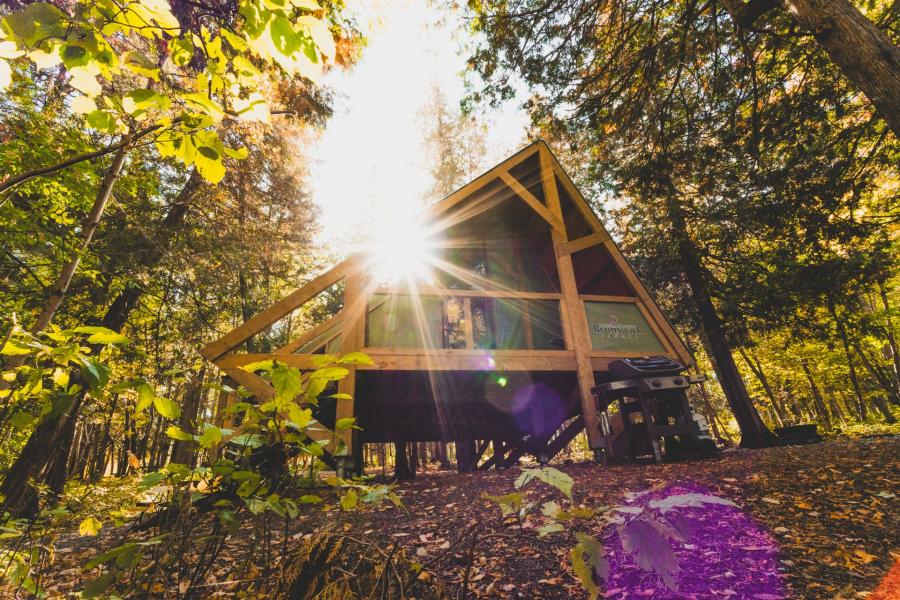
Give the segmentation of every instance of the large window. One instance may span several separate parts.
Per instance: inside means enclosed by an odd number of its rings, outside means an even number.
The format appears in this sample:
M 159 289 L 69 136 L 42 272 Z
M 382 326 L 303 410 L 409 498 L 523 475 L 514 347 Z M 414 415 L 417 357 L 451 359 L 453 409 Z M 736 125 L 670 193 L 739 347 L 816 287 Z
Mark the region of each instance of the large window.
M 375 294 L 370 301 L 366 332 L 366 346 L 371 347 L 519 350 L 538 349 L 552 350 L 565 348 L 560 317 L 560 303 L 555 300 L 530 300 L 514 298 L 492 298 L 459 296 L 443 297 L 422 295 L 417 297 L 405 294 Z

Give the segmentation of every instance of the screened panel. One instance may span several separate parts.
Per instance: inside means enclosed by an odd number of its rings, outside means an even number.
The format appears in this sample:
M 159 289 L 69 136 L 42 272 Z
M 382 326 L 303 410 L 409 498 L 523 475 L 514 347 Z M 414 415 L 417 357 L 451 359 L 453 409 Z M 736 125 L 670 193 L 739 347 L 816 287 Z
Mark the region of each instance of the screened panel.
M 585 302 L 585 306 L 593 350 L 609 350 L 655 354 L 664 353 L 665 349 L 653 332 L 637 305 L 633 303 L 599 302 Z
M 395 295 L 377 294 L 370 297 L 366 330 L 366 346 L 371 347 L 425 348 L 440 348 L 443 344 L 443 314 L 441 298 L 424 296 L 416 298 L 410 295 L 400 294 Z
M 532 345 L 534 349 L 564 349 L 565 345 L 560 313 L 560 306 L 558 301 L 528 301 L 527 303 L 532 334 Z
M 473 337 L 476 348 L 510 350 L 543 349 L 564 349 L 564 345 L 558 301 L 547 301 L 481 298 L 472 300 Z

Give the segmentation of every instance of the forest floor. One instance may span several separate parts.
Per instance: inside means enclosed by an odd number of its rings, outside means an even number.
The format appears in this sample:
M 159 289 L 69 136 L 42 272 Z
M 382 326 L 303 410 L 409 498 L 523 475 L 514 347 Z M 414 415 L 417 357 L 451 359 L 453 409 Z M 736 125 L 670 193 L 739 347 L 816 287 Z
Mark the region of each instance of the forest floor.
M 757 450 L 733 450 L 711 460 L 665 464 L 629 464 L 602 466 L 589 463 L 556 465 L 574 478 L 574 502 L 590 506 L 623 504 L 626 494 L 684 482 L 733 501 L 772 537 L 785 597 L 806 599 L 863 598 L 876 588 L 900 556 L 900 436 L 867 439 L 834 439 L 818 444 Z M 484 543 L 476 544 L 468 582 L 481 595 L 516 598 L 571 598 L 585 595 L 567 568 L 570 544 L 528 543 L 517 537 L 491 537 L 490 533 L 515 533 L 516 525 L 499 519 L 497 506 L 480 498 L 483 493 L 495 495 L 511 492 L 520 469 L 464 475 L 445 473 L 428 474 L 400 487 L 408 515 L 390 507 L 362 520 L 360 527 L 368 524 L 387 543 L 394 539 L 410 548 L 424 565 L 431 561 L 435 576 L 453 586 L 465 576 L 466 557 L 460 555 L 453 542 L 478 521 L 485 524 Z M 728 575 L 740 579 L 741 566 L 719 562 L 723 570 L 721 585 L 710 585 L 710 594 L 661 594 L 651 585 L 639 590 L 606 590 L 606 597 L 627 598 L 745 597 L 728 580 Z M 447 541 L 451 542 L 450 555 L 436 560 Z M 691 549 L 681 548 L 675 553 L 687 563 Z M 725 555 L 728 549 L 719 547 L 716 553 Z
M 900 435 L 857 439 L 837 438 L 818 444 L 758 450 L 731 450 L 709 460 L 656 465 L 647 463 L 602 466 L 591 463 L 562 463 L 554 465 L 574 478 L 574 504 L 592 507 L 622 505 L 641 491 L 685 486 L 734 501 L 742 520 L 741 532 L 674 545 L 679 562 L 684 566 L 679 583 L 692 577 L 702 583 L 701 590 L 687 585 L 678 592 L 667 592 L 657 577 L 638 569 L 629 558 L 617 566 L 647 585 L 615 587 L 612 578 L 599 595 L 608 598 L 749 598 L 754 600 L 884 598 L 899 597 L 873 593 L 900 556 Z M 354 539 L 365 540 L 422 568 L 416 583 L 428 582 L 430 597 L 437 588 L 447 597 L 462 598 L 462 588 L 469 587 L 469 598 L 584 598 L 587 594 L 571 573 L 569 554 L 574 542 L 562 533 L 539 539 L 533 528 L 541 524 L 538 507 L 522 521 L 501 518 L 497 505 L 482 498 L 483 494 L 500 495 L 512 492 L 521 469 L 472 473 L 430 472 L 396 486 L 404 507 L 384 503 L 366 511 L 343 513 L 335 506 L 303 515 L 289 525 L 287 548 L 298 545 L 329 522 L 340 521 L 339 530 Z M 229 543 L 221 559 L 240 556 L 244 571 L 216 567 L 207 580 L 220 597 L 236 590 L 221 580 L 260 574 L 262 566 L 246 565 L 245 556 L 259 556 L 258 528 L 248 527 Z M 45 583 L 53 591 L 68 593 L 77 588 L 73 559 L 106 544 L 103 538 L 114 537 L 112 527 L 97 538 L 74 537 Z M 558 491 L 537 482 L 524 488 L 528 501 L 562 500 Z M 750 593 L 748 584 L 766 577 L 777 580 L 776 592 Z M 712 525 L 726 517 L 712 508 L 705 518 Z M 269 543 L 280 548 L 280 532 Z M 278 562 L 278 556 L 265 553 L 270 562 Z

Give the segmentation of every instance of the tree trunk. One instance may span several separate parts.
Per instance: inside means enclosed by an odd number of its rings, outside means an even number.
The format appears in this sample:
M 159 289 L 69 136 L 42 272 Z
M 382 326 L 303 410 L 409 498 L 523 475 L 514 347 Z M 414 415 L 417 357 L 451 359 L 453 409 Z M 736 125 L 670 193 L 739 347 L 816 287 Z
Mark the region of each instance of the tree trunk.
M 824 422 L 826 429 L 831 429 L 831 423 L 829 415 L 819 388 L 814 379 L 806 357 L 801 360 L 801 365 L 807 379 L 813 397 L 815 409 L 819 416 Z
M 465 440 L 455 442 L 456 451 L 457 469 L 460 473 L 469 472 L 475 470 L 476 466 L 475 462 L 476 448 L 476 444 L 474 440 Z
M 739 347 L 738 350 L 745 362 L 761 384 L 771 404 L 777 425 L 783 428 L 785 424 L 784 409 L 780 406 L 772 388 L 758 359 L 751 353 L 746 352 L 743 348 Z
M 741 446 L 751 448 L 765 447 L 777 443 L 778 439 L 766 426 L 760 417 L 748 393 L 735 363 L 722 322 L 712 302 L 702 264 L 696 248 L 688 235 L 685 216 L 682 208 L 676 199 L 670 195 L 667 199 L 668 216 L 673 227 L 673 235 L 677 242 L 682 265 L 691 290 L 691 294 L 699 314 L 710 357 L 717 373 L 718 379 L 741 431 Z
M 885 32 L 879 29 L 848 0 L 751 0 L 745 3 L 740 0 L 726 0 L 724 4 L 738 26 L 749 27 L 766 12 L 780 6 L 803 28 L 813 35 L 818 43 L 844 75 L 868 98 L 896 136 L 900 138 L 900 48 L 894 44 Z
M 891 318 L 890 307 L 886 289 L 883 283 L 879 283 L 879 293 L 886 316 L 885 333 L 893 364 L 893 378 L 896 389 L 900 389 L 900 353 L 898 353 L 898 348 L 894 332 L 893 319 Z
M 849 374 L 857 403 L 859 416 L 861 422 L 865 422 L 868 416 L 867 406 L 864 399 L 859 382 L 854 364 L 847 334 L 843 323 L 839 318 L 833 301 L 830 298 L 827 303 L 828 309 L 835 323 L 838 334 L 842 342 L 849 370 Z
M 404 442 L 394 442 L 395 452 L 395 477 L 399 480 L 407 480 L 415 478 L 414 472 L 411 468 L 407 449 L 408 443 Z
M 38 509 L 38 498 L 35 490 L 28 482 L 33 478 L 38 482 L 43 482 L 42 475 L 50 458 L 56 452 L 57 444 L 68 432 L 67 426 L 76 418 L 83 396 L 77 395 L 74 399 L 72 405 L 58 417 L 45 419 L 35 428 L 16 460 L 8 471 L 0 489 L 0 494 L 4 498 L 1 512 L 9 511 L 13 517 L 32 516 Z M 64 458 L 68 460 L 68 450 Z
M 193 434 L 198 434 L 202 433 L 198 428 L 197 418 L 201 403 L 206 367 L 202 366 L 194 381 L 188 386 L 184 395 L 178 426 L 182 431 Z M 178 440 L 174 446 L 172 462 L 193 467 L 192 460 L 194 442 Z
M 783 0 L 785 8 L 799 24 L 813 34 L 817 41 L 845 76 L 855 84 L 869 99 L 896 135 L 900 139 L 900 48 L 892 42 L 885 32 L 881 31 L 854 6 L 847 0 Z
M 78 267 L 82 256 L 89 246 L 99 224 L 115 183 L 121 171 L 127 152 L 127 147 L 122 147 L 115 153 L 112 163 L 105 174 L 95 197 L 95 201 L 89 214 L 83 223 L 78 246 L 52 286 L 49 295 L 41 312 L 30 329 L 33 334 L 43 331 L 51 322 L 67 291 L 75 272 Z

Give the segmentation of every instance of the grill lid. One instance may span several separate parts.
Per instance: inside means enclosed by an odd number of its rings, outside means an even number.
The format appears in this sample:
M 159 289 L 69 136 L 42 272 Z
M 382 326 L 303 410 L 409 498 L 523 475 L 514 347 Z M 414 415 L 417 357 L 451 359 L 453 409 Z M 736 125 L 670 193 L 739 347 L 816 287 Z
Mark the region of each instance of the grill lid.
M 687 367 L 669 358 L 662 356 L 655 356 L 653 357 L 620 359 L 610 362 L 608 368 L 611 375 L 617 379 L 627 379 L 639 377 L 645 377 L 653 375 L 674 375 L 686 370 Z

